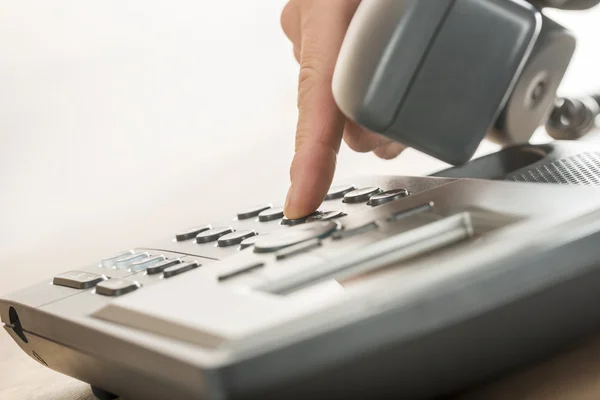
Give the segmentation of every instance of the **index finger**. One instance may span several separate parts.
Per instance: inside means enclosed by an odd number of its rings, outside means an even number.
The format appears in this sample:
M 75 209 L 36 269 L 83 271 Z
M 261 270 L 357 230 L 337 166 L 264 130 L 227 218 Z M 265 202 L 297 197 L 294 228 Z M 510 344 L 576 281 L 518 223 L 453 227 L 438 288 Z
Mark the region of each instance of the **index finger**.
M 298 103 L 299 115 L 296 134 L 295 153 L 290 170 L 291 186 L 286 200 L 285 209 L 286 217 L 292 219 L 303 217 L 315 211 L 323 200 L 332 182 L 335 170 L 337 156 L 342 140 L 345 119 L 339 110 L 334 100 L 331 87 L 333 74 L 338 55 L 347 29 L 360 1 L 338 0 L 314 0 L 305 2 L 301 15 L 301 34 L 300 69 L 298 95 Z

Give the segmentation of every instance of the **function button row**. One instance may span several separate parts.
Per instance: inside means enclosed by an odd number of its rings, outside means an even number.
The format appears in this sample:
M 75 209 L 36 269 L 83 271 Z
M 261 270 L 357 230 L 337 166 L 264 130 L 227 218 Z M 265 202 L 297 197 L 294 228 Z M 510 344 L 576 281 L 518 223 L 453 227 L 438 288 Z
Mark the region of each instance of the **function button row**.
M 346 194 L 355 190 L 355 186 L 351 185 L 341 185 L 337 186 L 331 187 L 325 198 L 326 201 L 338 199 L 343 198 Z
M 284 217 L 284 212 L 283 208 L 279 207 L 277 208 L 270 208 L 263 211 L 258 214 L 258 218 L 260 222 L 268 222 L 280 219 Z
M 248 210 L 238 213 L 237 216 L 238 220 L 244 220 L 254 218 L 258 216 L 264 211 L 269 209 L 273 207 L 270 205 L 263 205 L 261 206 L 257 206 Z
M 185 262 L 174 265 L 168 267 L 163 270 L 163 274 L 164 278 L 169 278 L 178 275 L 196 268 L 201 265 L 194 261 L 189 262 Z
M 344 203 L 354 204 L 359 203 L 364 203 L 368 202 L 371 197 L 382 192 L 382 190 L 378 187 L 369 187 L 367 188 L 357 189 L 345 194 L 343 200 Z
M 80 290 L 87 289 L 91 288 L 95 286 L 99 283 L 108 279 L 105 275 L 98 274 L 81 271 L 68 271 L 57 276 L 53 278 L 53 284 L 59 286 L 67 287 Z
M 367 204 L 374 207 L 388 203 L 408 196 L 411 194 L 405 189 L 397 189 L 393 190 L 387 191 L 374 195 L 369 199 Z
M 212 228 L 209 226 L 205 226 L 203 227 L 199 227 L 190 229 L 187 231 L 177 234 L 176 235 L 175 239 L 179 242 L 190 240 L 195 238 L 201 233 L 209 230 Z
M 125 279 L 110 279 L 99 283 L 96 287 L 96 294 L 113 297 L 123 295 L 132 292 L 142 286 L 137 281 L 133 281 Z
M 113 266 L 117 269 L 122 269 L 130 267 L 131 265 L 139 262 L 149 257 L 149 253 L 136 253 L 132 254 L 116 260 Z
M 111 268 L 114 266 L 116 261 L 120 259 L 125 258 L 134 254 L 134 252 L 130 250 L 128 251 L 122 252 L 114 256 L 104 259 L 100 262 L 102 267 Z
M 233 233 L 233 229 L 230 227 L 219 227 L 213 228 L 208 230 L 201 233 L 196 236 L 196 242 L 199 244 L 209 243 L 217 240 L 223 236 Z
M 219 238 L 217 243 L 219 247 L 228 247 L 237 245 L 241 243 L 245 240 L 252 237 L 256 236 L 258 234 L 253 230 L 241 230 L 234 232 L 230 233 Z

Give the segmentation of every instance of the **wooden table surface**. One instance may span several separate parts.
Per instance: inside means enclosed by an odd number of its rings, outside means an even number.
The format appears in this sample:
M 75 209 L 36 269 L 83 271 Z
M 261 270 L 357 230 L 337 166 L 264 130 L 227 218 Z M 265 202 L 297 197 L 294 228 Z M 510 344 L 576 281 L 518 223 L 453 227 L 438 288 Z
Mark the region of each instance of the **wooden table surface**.
M 192 223 L 209 222 L 212 215 L 234 211 L 241 202 L 283 201 L 288 181 L 288 166 L 292 155 L 297 67 L 288 44 L 279 27 L 279 16 L 284 0 L 179 1 L 141 0 L 107 0 L 103 2 L 0 0 L 0 294 L 21 288 L 36 280 L 97 260 L 121 248 L 138 245 Z M 472 398 L 503 399 L 600 399 L 600 338 L 577 346 L 574 350 L 482 390 Z M 0 332 L 0 399 L 91 399 L 87 385 L 41 367 L 22 353 L 5 332 Z M 587 14 L 557 16 L 582 35 L 581 47 L 561 90 L 576 93 L 600 86 L 595 57 L 598 11 Z M 411 150 L 394 161 L 384 162 L 370 155 L 355 154 L 343 148 L 337 173 L 340 178 L 362 174 L 424 175 L 446 166 Z M 486 142 L 479 151 L 480 155 L 497 149 Z M 535 140 L 546 140 L 542 132 Z

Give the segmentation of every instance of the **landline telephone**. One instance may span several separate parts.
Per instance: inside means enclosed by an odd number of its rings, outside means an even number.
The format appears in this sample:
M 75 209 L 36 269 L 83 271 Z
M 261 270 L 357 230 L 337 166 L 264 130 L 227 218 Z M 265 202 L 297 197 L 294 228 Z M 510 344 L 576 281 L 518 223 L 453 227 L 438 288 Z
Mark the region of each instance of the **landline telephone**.
M 600 147 L 579 141 L 561 140 L 542 145 L 526 144 L 535 126 L 548 120 L 549 130 L 573 139 L 591 131 L 598 105 L 588 100 L 563 99 L 555 103 L 555 91 L 574 48 L 573 36 L 528 3 L 516 0 L 376 0 L 363 0 L 343 46 L 334 83 L 335 96 L 343 112 L 363 125 L 456 165 L 427 177 L 369 177 L 334 184 L 317 213 L 297 220 L 286 219 L 277 204 L 245 205 L 220 218 L 199 222 L 134 249 L 123 249 L 87 265 L 66 267 L 65 272 L 0 298 L 0 316 L 5 329 L 24 352 L 43 365 L 91 384 L 98 398 L 151 399 L 201 399 L 345 397 L 429 398 L 451 394 L 543 357 L 600 328 L 600 246 Z M 483 133 L 510 146 L 497 153 L 466 163 Z M 456 85 L 467 88 L 450 96 Z M 476 46 L 462 52 L 465 41 Z

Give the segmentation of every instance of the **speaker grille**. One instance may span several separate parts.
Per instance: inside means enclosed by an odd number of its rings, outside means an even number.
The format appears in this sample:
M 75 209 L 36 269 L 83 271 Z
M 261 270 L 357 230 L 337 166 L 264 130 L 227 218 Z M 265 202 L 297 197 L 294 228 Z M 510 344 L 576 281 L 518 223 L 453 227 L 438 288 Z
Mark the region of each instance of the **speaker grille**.
M 594 186 L 600 186 L 600 152 L 585 152 L 574 156 L 559 160 L 527 170 L 518 172 L 512 175 L 507 176 L 505 180 L 521 182 L 567 184 Z

